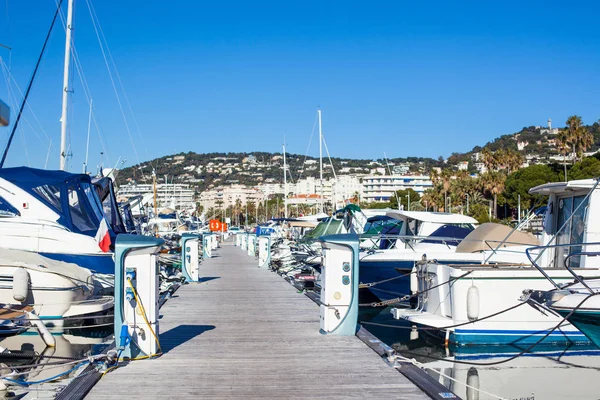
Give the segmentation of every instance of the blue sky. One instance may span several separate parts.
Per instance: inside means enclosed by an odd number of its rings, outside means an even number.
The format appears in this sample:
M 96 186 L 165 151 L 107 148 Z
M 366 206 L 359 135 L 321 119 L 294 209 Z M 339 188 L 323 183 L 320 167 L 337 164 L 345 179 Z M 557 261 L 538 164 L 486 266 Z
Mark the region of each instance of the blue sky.
M 549 116 L 560 127 L 569 115 L 580 114 L 586 124 L 600 119 L 600 31 L 597 20 L 600 8 L 596 2 L 510 1 L 501 2 L 315 1 L 230 2 L 154 1 L 94 1 L 94 6 L 139 126 L 139 133 L 121 96 L 131 130 L 132 146 L 93 30 L 86 0 L 76 0 L 74 41 L 91 91 L 106 150 L 102 163 L 113 166 L 120 159 L 127 165 L 181 151 L 280 151 L 285 134 L 289 152 L 305 154 L 319 105 L 323 111 L 323 130 L 332 156 L 363 158 L 414 156 L 447 156 L 453 151 L 467 151 L 503 134 L 512 133 L 530 125 L 543 125 Z M 24 124 L 22 136 L 15 139 L 7 164 L 43 167 L 49 155 L 48 169 L 58 167 L 64 29 L 59 25 L 54 33 L 29 100 L 46 134 L 40 129 L 29 111 L 24 114 L 35 130 Z M 16 82 L 25 89 L 56 5 L 50 0 L 6 0 L 0 4 L 0 43 L 13 47 L 11 53 L 0 47 L 0 57 L 9 64 Z M 70 130 L 71 170 L 80 171 L 85 155 L 88 107 L 78 78 L 75 74 Z M 99 133 L 93 127 L 90 142 L 90 165 L 93 171 L 101 161 Z M 0 83 L 0 98 L 8 101 L 4 75 Z M 314 137 L 309 154 L 318 155 L 317 141 Z M 0 130 L 0 142 L 6 141 L 9 129 Z

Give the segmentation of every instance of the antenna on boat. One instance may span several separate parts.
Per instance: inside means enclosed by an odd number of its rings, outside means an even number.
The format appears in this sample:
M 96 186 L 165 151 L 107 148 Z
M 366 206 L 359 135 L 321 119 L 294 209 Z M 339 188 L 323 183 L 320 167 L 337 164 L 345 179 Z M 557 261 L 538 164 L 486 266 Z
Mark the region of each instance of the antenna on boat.
M 71 50 L 71 42 L 73 10 L 73 4 L 74 0 L 68 0 L 68 6 L 66 26 L 66 40 L 65 47 L 64 66 L 63 85 L 62 104 L 61 127 L 60 165 L 61 170 L 67 170 L 66 160 L 68 155 L 66 147 L 67 137 L 67 113 L 69 89 L 69 74 Z
M 286 149 L 285 136 L 284 134 L 283 153 L 283 159 L 284 167 L 283 165 L 284 181 L 284 217 L 286 218 L 288 217 L 287 196 L 288 192 L 287 187 L 287 172 L 286 153 Z
M 384 153 L 384 158 L 388 169 L 388 173 L 392 176 L 392 173 L 389 164 L 387 156 L 385 152 Z M 400 210 L 401 203 L 396 190 L 394 190 L 394 192 L 398 205 L 398 209 Z M 396 188 L 395 187 L 395 186 L 396 185 L 392 184 L 392 189 Z M 392 178 L 392 182 L 394 181 L 393 176 Z

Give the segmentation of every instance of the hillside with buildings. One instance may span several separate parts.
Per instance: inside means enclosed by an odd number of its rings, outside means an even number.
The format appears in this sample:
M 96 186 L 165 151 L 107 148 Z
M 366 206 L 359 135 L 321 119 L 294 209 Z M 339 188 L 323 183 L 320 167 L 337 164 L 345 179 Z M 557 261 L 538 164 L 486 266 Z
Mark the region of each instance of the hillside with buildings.
M 286 153 L 288 204 L 314 205 L 322 201 L 330 206 L 338 206 L 352 199 L 364 202 L 375 202 L 388 201 L 395 191 L 412 189 L 420 195 L 434 186 L 430 177 L 433 169 L 438 173 L 442 170 L 464 171 L 474 175 L 484 174 L 488 169 L 483 155 L 487 151 L 509 151 L 519 155 L 517 168 L 538 164 L 556 164 L 576 157 L 563 147 L 559 139 L 560 129 L 553 127 L 549 118 L 547 126 L 535 126 L 525 127 L 516 133 L 505 135 L 465 153 L 453 153 L 450 157 L 437 159 L 416 157 L 369 160 L 370 159 L 323 158 L 323 180 L 321 188 L 319 158 Z M 180 208 L 196 208 L 199 204 L 203 209 L 237 207 L 250 203 L 257 204 L 284 195 L 283 174 L 283 154 L 263 152 L 243 153 L 208 153 L 202 154 L 189 152 L 166 156 L 122 170 L 119 176 L 119 194 L 124 197 L 152 192 L 153 172 L 157 178 L 159 206 L 174 206 Z M 600 148 L 600 126 L 597 122 L 592 125 L 581 127 L 591 135 L 586 154 L 592 154 Z

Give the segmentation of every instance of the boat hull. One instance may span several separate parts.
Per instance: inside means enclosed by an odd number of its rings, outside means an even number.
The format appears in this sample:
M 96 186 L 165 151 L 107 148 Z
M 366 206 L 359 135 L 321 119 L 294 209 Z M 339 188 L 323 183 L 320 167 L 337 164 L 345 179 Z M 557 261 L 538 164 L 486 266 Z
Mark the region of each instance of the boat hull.
M 573 325 L 566 323 L 559 328 L 555 329 L 563 319 L 557 315 L 542 312 L 518 300 L 524 288 L 531 287 L 541 290 L 548 290 L 552 285 L 533 268 L 453 266 L 430 264 L 419 270 L 419 288 L 418 304 L 415 309 L 392 309 L 395 318 L 407 320 L 414 324 L 439 329 L 439 334 L 446 338 L 449 344 L 460 345 L 525 345 L 539 342 L 546 344 L 589 344 L 590 340 Z M 566 283 L 573 280 L 568 271 L 555 269 L 546 271 L 557 283 Z M 579 270 L 590 278 L 598 276 L 598 270 Z M 477 296 L 472 295 L 476 288 Z
M 595 311 L 585 310 L 577 310 L 571 314 L 567 320 L 576 327 L 591 341 L 600 348 L 600 310 Z M 570 314 L 572 310 L 561 310 L 553 309 L 566 318 Z
M 114 275 L 115 269 L 115 264 L 112 253 L 81 254 L 52 253 L 46 252 L 40 252 L 41 255 L 54 260 L 76 264 L 84 268 L 86 268 L 95 273 L 102 274 L 109 274 Z

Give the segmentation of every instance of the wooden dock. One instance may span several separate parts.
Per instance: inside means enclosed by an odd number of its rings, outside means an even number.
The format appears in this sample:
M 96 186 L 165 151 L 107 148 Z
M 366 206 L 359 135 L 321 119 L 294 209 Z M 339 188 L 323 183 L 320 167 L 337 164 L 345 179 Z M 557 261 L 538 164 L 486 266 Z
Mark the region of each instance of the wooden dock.
M 226 242 L 216 253 L 216 257 L 204 261 L 200 267 L 201 283 L 185 285 L 161 308 L 160 341 L 164 354 L 158 359 L 132 362 L 109 373 L 95 385 L 86 398 L 93 399 L 137 398 L 141 399 L 160 398 L 260 399 L 309 398 L 343 399 L 354 398 L 385 399 L 418 399 L 429 398 L 409 380 L 387 364 L 357 337 L 324 336 L 319 333 L 319 311 L 316 305 L 273 272 L 258 268 L 256 260 L 247 256 L 245 252 Z

